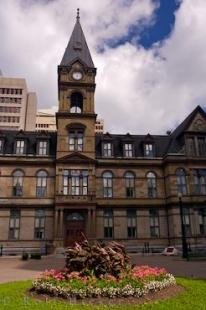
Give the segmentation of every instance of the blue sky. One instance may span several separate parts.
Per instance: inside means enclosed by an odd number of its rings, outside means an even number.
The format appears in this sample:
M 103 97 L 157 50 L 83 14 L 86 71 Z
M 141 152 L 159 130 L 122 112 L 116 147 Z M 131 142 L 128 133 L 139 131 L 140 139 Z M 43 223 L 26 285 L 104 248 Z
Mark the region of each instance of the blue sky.
M 175 13 L 179 8 L 181 4 L 181 0 L 153 0 L 156 6 L 154 13 L 154 17 L 152 22 L 148 25 L 143 25 L 142 28 L 139 22 L 135 23 L 130 26 L 127 34 L 120 38 L 110 39 L 105 43 L 114 48 L 126 42 L 132 42 L 144 47 L 145 49 L 149 49 L 155 43 L 160 43 L 171 34 L 171 30 L 172 31 L 175 24 Z

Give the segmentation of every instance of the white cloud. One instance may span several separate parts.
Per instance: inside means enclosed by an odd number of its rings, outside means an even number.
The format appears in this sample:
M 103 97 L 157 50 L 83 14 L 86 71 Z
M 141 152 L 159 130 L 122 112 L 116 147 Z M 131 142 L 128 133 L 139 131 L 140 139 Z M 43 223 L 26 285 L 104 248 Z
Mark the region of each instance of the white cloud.
M 206 38 L 206 0 L 183 0 L 182 5 L 176 15 L 176 23 L 172 34 L 163 44 L 154 46 L 152 50 L 146 50 L 128 43 L 113 49 L 105 47 L 104 53 L 98 54 L 95 49 L 97 45 L 104 44 L 105 40 L 112 39 L 126 35 L 130 26 L 138 21 L 140 29 L 143 24 L 151 24 L 154 20 L 154 2 L 150 0 L 117 1 L 107 0 L 102 1 L 88 0 L 57 0 L 48 2 L 36 1 L 11 0 L 7 1 L 0 0 L 0 35 L 1 39 L 0 58 L 0 67 L 5 75 L 26 77 L 30 89 L 36 91 L 39 99 L 39 107 L 47 109 L 56 105 L 57 101 L 57 66 L 60 62 L 65 48 L 74 25 L 76 8 L 80 7 L 81 21 L 92 55 L 97 71 L 96 112 L 105 119 L 106 130 L 114 132 L 151 133 L 165 133 L 166 129 L 171 129 L 179 122 L 198 104 L 204 104 L 206 97 L 206 89 L 205 85 L 206 75 Z

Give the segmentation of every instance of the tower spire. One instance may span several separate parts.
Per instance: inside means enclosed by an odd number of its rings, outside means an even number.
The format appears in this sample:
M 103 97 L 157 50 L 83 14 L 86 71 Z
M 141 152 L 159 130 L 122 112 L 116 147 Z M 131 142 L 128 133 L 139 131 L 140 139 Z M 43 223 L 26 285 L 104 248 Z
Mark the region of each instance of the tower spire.
M 78 59 L 84 63 L 87 67 L 94 68 L 94 66 L 89 49 L 87 45 L 86 39 L 83 32 L 80 22 L 79 7 L 77 10 L 76 22 L 71 36 L 63 57 L 61 63 L 62 66 L 67 66 L 71 65 L 74 61 Z

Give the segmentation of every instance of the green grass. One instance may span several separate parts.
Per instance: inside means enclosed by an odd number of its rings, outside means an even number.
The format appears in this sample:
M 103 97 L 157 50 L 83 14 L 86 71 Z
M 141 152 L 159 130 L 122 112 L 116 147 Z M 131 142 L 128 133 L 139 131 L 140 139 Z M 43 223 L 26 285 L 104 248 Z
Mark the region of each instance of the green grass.
M 27 309 L 35 309 L 42 310 L 52 309 L 56 310 L 61 309 L 82 310 L 99 309 L 97 310 L 122 309 L 141 309 L 145 310 L 149 309 L 156 310 L 156 309 L 165 310 L 170 309 L 168 310 L 191 309 L 206 310 L 206 280 L 197 280 L 181 279 L 177 279 L 178 284 L 182 285 L 187 289 L 177 297 L 162 301 L 156 301 L 153 303 L 146 304 L 137 306 L 133 305 L 125 305 L 115 306 L 107 305 L 98 306 L 92 305 L 71 305 L 67 303 L 53 300 L 50 300 L 46 302 L 37 300 L 31 298 L 26 295 L 26 291 L 31 287 L 31 281 L 15 282 L 0 285 L 0 310 L 20 309 L 18 310 Z

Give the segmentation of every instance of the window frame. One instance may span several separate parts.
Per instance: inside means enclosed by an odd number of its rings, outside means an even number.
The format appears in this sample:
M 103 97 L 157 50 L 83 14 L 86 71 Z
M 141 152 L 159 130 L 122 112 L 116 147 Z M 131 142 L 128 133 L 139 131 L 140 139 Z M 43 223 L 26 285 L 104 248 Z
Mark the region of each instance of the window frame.
M 144 145 L 144 157 L 149 158 L 154 158 L 155 153 L 154 150 L 154 143 L 150 142 L 145 142 Z M 151 146 L 151 150 L 150 148 Z
M 147 188 L 148 198 L 157 198 L 157 178 L 156 174 L 152 171 L 148 171 L 150 172 L 147 172 L 146 176 L 147 182 Z M 150 176 L 153 175 L 153 177 Z
M 82 152 L 84 147 L 84 130 L 80 128 L 78 129 L 74 128 L 70 128 L 68 133 L 69 145 L 69 151 L 74 152 Z M 71 142 L 73 139 L 73 143 Z
M 19 240 L 20 238 L 20 228 L 21 214 L 21 210 L 18 208 L 11 208 L 10 210 L 9 227 L 9 232 L 8 239 L 11 240 Z M 16 231 L 17 233 L 17 237 L 15 237 Z M 12 214 L 13 212 L 13 216 Z M 13 225 L 12 223 L 13 221 Z
M 134 146 L 132 142 L 124 142 L 123 147 L 123 156 L 126 158 L 133 158 L 134 156 Z
M 45 234 L 46 218 L 46 214 L 45 209 L 41 208 L 35 210 L 34 225 L 34 239 L 37 240 L 45 240 Z M 38 213 L 39 211 L 39 215 Z M 42 211 L 42 215 L 41 213 Z M 42 224 L 43 222 L 43 226 Z
M 176 169 L 176 177 L 177 189 L 177 193 L 179 193 L 185 196 L 188 194 L 187 183 L 187 176 L 186 172 L 184 168 L 180 168 Z
M 104 171 L 102 174 L 102 179 L 103 193 L 103 197 L 106 198 L 113 198 L 113 173 L 110 171 Z
M 43 198 L 47 196 L 48 176 L 48 172 L 44 170 L 39 170 L 36 174 L 36 197 L 41 198 Z
M 160 238 L 160 227 L 159 214 L 159 210 L 155 209 L 149 209 L 149 213 L 150 229 L 150 237 L 153 238 Z
M 26 140 L 24 139 L 16 139 L 15 144 L 15 155 L 22 156 L 20 155 L 25 155 L 26 153 Z M 23 146 L 21 145 L 23 142 Z M 20 144 L 18 147 L 19 142 Z
M 42 156 L 47 156 L 49 152 L 48 153 L 49 149 L 49 141 L 47 140 L 41 139 L 43 140 L 39 140 L 37 144 L 37 155 Z M 41 143 L 46 143 L 46 146 L 45 147 L 41 147 Z
M 12 196 L 15 197 L 22 197 L 23 195 L 23 189 L 24 175 L 25 177 L 24 171 L 23 171 L 19 169 L 18 169 L 12 172 Z
M 137 238 L 137 210 L 135 209 L 127 209 L 127 238 L 129 239 L 133 239 Z
M 114 213 L 113 209 L 110 209 L 108 208 L 104 210 L 103 219 L 104 234 L 104 238 L 107 239 L 113 239 L 114 237 Z
M 65 169 L 64 168 L 62 177 L 63 175 L 62 191 L 63 195 L 70 196 L 88 196 L 89 191 L 88 186 L 89 188 L 89 171 L 86 169 Z
M 129 171 L 127 171 L 127 173 L 126 171 L 124 175 L 125 187 L 125 194 L 127 198 L 135 198 L 135 174 L 133 172 Z
M 113 157 L 113 143 L 110 141 L 103 141 L 102 146 L 102 155 L 104 158 L 108 158 Z M 109 146 L 111 147 L 108 147 Z

